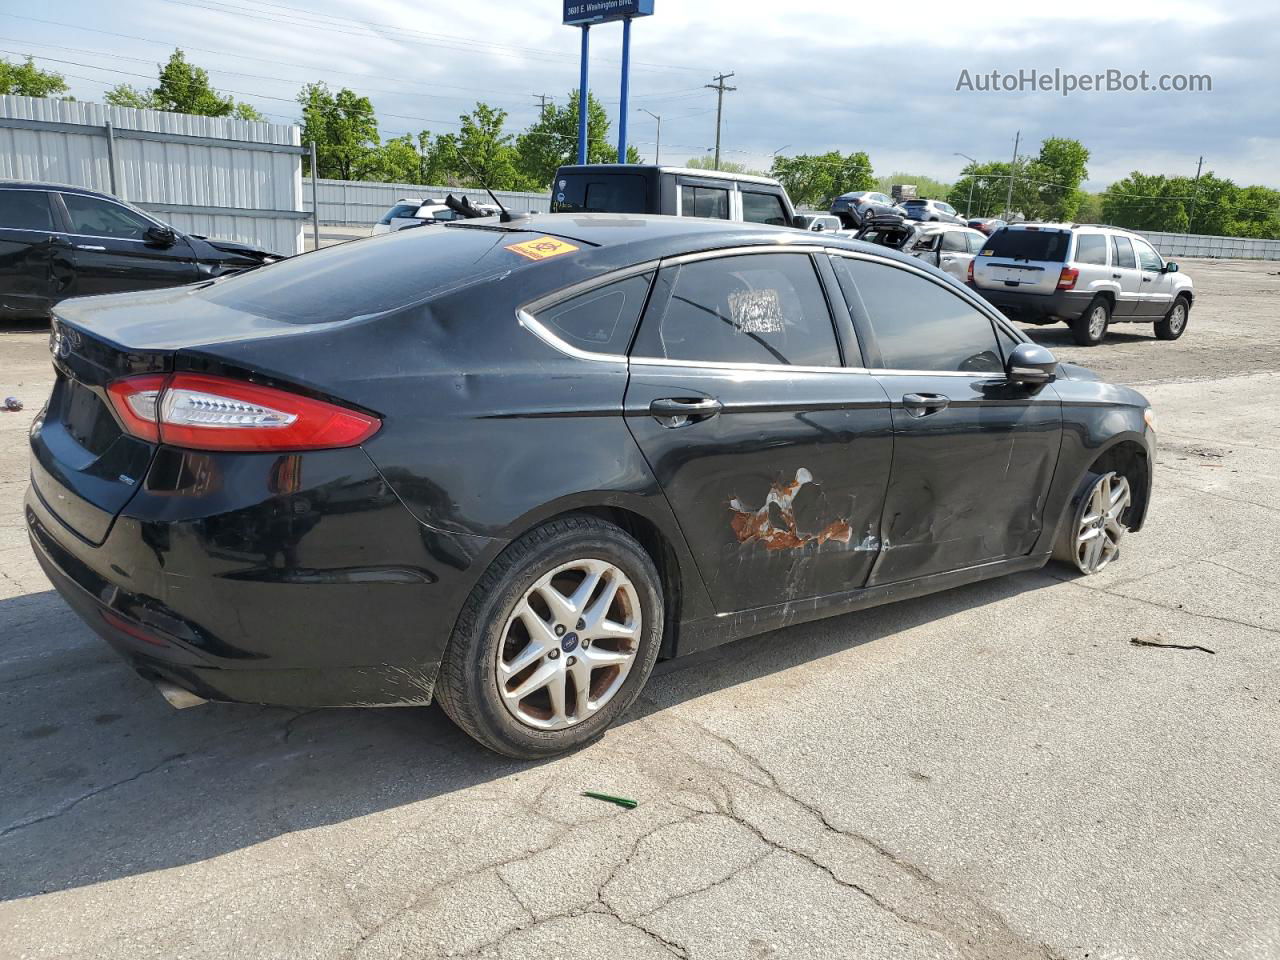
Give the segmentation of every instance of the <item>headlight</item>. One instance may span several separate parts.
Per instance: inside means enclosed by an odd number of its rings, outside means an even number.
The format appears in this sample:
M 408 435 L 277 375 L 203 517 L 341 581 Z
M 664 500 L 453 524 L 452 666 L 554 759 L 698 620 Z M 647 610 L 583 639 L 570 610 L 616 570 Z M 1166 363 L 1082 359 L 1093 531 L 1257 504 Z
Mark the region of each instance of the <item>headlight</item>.
M 1156 416 L 1154 410 L 1148 406 L 1144 411 L 1144 421 L 1147 427 L 1150 431 L 1155 432 L 1157 428 L 1156 423 Z

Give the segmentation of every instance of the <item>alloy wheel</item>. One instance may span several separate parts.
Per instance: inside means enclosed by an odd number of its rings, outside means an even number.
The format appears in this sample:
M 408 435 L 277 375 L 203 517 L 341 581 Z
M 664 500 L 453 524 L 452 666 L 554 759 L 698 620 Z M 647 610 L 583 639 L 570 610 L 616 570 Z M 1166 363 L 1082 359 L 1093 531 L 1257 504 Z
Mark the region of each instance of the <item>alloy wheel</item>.
M 1108 322 L 1107 309 L 1104 305 L 1099 304 L 1093 308 L 1089 318 L 1088 331 L 1089 335 L 1092 340 L 1100 340 L 1104 334 Z
M 623 685 L 636 659 L 642 633 L 642 616 L 637 589 L 622 569 L 602 559 L 580 559 L 559 566 L 536 581 L 516 604 L 503 629 L 496 664 L 497 690 L 507 710 L 521 723 L 540 730 L 558 730 L 581 723 L 607 704 Z
M 1113 471 L 1099 477 L 1085 496 L 1085 506 L 1076 531 L 1074 546 L 1074 561 L 1079 570 L 1086 574 L 1096 573 L 1108 565 L 1118 554 L 1119 542 L 1129 528 L 1121 520 L 1131 501 L 1131 492 L 1128 480 Z
M 1186 323 L 1187 315 L 1187 310 L 1185 304 L 1180 301 L 1174 305 L 1173 309 L 1169 317 L 1169 330 L 1175 337 L 1180 334 Z

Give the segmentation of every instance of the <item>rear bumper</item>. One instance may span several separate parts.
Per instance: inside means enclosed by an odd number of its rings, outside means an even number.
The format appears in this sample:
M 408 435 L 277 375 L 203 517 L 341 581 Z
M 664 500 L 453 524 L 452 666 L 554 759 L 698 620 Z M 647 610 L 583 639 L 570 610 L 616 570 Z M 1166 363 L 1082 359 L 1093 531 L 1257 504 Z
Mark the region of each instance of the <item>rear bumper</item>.
M 1050 294 L 1033 294 L 1010 289 L 985 288 L 968 283 L 969 288 L 985 299 L 1011 319 L 1040 324 L 1074 320 L 1082 314 L 1093 298 L 1093 294 L 1087 291 L 1056 291 Z
M 32 483 L 25 498 L 25 516 L 32 547 L 47 576 L 69 605 L 143 677 L 170 682 L 205 699 L 308 707 L 430 703 L 434 679 L 456 616 L 474 581 L 475 559 L 491 541 L 445 536 L 422 526 L 391 492 L 363 451 L 355 449 L 305 455 L 305 470 L 321 484 L 305 491 L 254 498 L 255 475 L 280 476 L 271 456 L 241 455 L 238 464 L 224 466 L 224 482 L 234 481 L 249 504 L 221 512 L 200 512 L 215 504 L 143 489 L 116 519 L 101 546 L 93 546 L 65 526 Z M 206 499 L 228 507 L 226 487 Z

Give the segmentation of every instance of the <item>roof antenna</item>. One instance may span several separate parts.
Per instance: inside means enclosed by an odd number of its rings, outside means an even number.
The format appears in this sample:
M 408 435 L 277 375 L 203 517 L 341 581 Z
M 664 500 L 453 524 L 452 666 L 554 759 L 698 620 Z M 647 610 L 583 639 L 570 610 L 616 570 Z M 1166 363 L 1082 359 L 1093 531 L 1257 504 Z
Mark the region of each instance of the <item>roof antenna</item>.
M 487 192 L 491 199 L 501 212 L 499 220 L 503 223 L 510 223 L 518 219 L 526 219 L 530 216 L 526 213 L 518 215 L 511 214 L 501 202 L 462 152 L 458 151 L 456 156 L 465 164 L 472 175 L 480 184 L 483 189 Z

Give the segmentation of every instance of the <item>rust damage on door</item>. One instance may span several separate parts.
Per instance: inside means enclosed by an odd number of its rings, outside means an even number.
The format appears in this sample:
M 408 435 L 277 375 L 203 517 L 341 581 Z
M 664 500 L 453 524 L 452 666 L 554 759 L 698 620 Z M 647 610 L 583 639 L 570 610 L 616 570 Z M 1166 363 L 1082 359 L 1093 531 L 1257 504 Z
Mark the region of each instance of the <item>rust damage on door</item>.
M 797 470 L 793 482 L 787 484 L 773 483 L 763 505 L 758 509 L 747 508 L 737 496 L 730 499 L 727 506 L 734 512 L 731 521 L 732 528 L 740 544 L 760 543 L 770 550 L 780 550 L 802 548 L 812 543 L 820 545 L 830 540 L 846 544 L 852 540 L 853 531 L 846 518 L 837 519 L 815 533 L 805 533 L 799 529 L 796 517 L 795 499 L 803 487 L 815 482 L 809 470 L 802 467 Z

